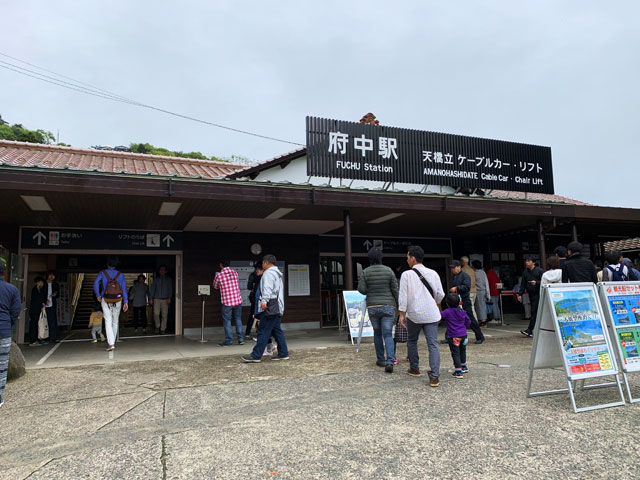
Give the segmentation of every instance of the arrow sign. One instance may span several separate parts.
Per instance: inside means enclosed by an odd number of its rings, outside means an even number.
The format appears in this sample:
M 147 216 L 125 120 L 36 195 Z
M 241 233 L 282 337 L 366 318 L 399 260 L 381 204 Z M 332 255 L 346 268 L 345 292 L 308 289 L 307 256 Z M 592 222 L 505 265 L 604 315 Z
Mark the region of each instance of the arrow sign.
M 366 249 L 368 250 L 372 247 L 372 243 L 368 240 L 367 239 L 364 243 L 365 250 Z
M 42 240 L 46 240 L 46 236 L 40 231 L 38 231 L 32 238 L 37 241 L 38 246 L 41 246 Z
M 167 247 L 169 247 L 171 246 L 171 242 L 174 242 L 175 240 L 171 235 L 167 234 L 163 239 L 162 241 L 165 242 Z

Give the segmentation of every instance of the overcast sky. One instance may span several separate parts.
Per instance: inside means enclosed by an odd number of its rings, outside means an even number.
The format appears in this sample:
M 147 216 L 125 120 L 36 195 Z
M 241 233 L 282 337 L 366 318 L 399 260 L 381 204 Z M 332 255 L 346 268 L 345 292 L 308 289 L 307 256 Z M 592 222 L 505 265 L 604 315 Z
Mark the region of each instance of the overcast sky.
M 600 205 L 640 207 L 640 189 L 638 183 L 640 92 L 640 2 L 636 1 L 417 1 L 181 1 L 121 1 L 99 2 L 24 0 L 3 4 L 0 51 L 138 101 L 205 120 L 300 143 L 305 142 L 304 119 L 306 115 L 356 121 L 370 110 L 386 125 L 546 145 L 552 148 L 556 193 Z M 292 145 L 249 137 L 156 112 L 74 92 L 0 69 L 0 115 L 9 122 L 59 132 L 61 141 L 79 147 L 147 142 L 172 149 L 222 156 L 240 155 L 261 161 L 297 148 Z

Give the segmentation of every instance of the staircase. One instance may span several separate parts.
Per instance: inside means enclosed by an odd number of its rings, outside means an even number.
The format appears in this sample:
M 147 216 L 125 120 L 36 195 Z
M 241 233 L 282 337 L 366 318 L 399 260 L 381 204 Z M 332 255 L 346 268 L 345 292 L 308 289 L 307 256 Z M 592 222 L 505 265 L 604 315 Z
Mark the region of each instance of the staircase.
M 86 329 L 88 324 L 91 311 L 96 301 L 95 295 L 93 291 L 93 286 L 97 277 L 97 273 L 88 273 L 90 274 L 85 274 L 73 321 L 72 328 L 73 330 Z M 125 279 L 128 291 L 133 284 L 137 279 L 138 274 L 125 274 Z M 120 320 L 123 326 L 127 324 L 128 320 L 128 316 L 123 312 L 120 317 Z

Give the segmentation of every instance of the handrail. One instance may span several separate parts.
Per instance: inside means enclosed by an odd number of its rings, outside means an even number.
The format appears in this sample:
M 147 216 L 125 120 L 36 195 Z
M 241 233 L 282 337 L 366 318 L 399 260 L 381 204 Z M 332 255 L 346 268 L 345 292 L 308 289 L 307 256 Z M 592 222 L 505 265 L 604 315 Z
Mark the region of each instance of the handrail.
M 71 319 L 69 327 L 70 331 L 72 329 L 75 313 L 82 289 L 83 285 L 85 274 L 83 273 L 78 274 L 76 279 L 74 291 L 70 307 L 70 317 Z

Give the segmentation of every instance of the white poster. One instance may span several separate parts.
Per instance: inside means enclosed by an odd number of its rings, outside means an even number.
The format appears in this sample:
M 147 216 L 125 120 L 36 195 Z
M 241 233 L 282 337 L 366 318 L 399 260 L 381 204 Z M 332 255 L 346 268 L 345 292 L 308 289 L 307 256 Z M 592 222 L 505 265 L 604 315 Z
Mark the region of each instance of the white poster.
M 70 302 L 68 284 L 67 282 L 58 282 L 60 290 L 57 302 L 57 317 L 58 325 L 65 326 L 70 325 L 71 321 L 70 316 Z
M 310 279 L 309 264 L 289 264 L 288 269 L 288 274 L 289 296 L 310 296 Z
M 239 287 L 243 302 L 241 306 L 249 307 L 251 304 L 249 298 L 250 291 L 247 287 L 247 283 L 250 275 L 255 271 L 254 262 L 250 261 L 230 261 L 230 268 L 238 273 Z

